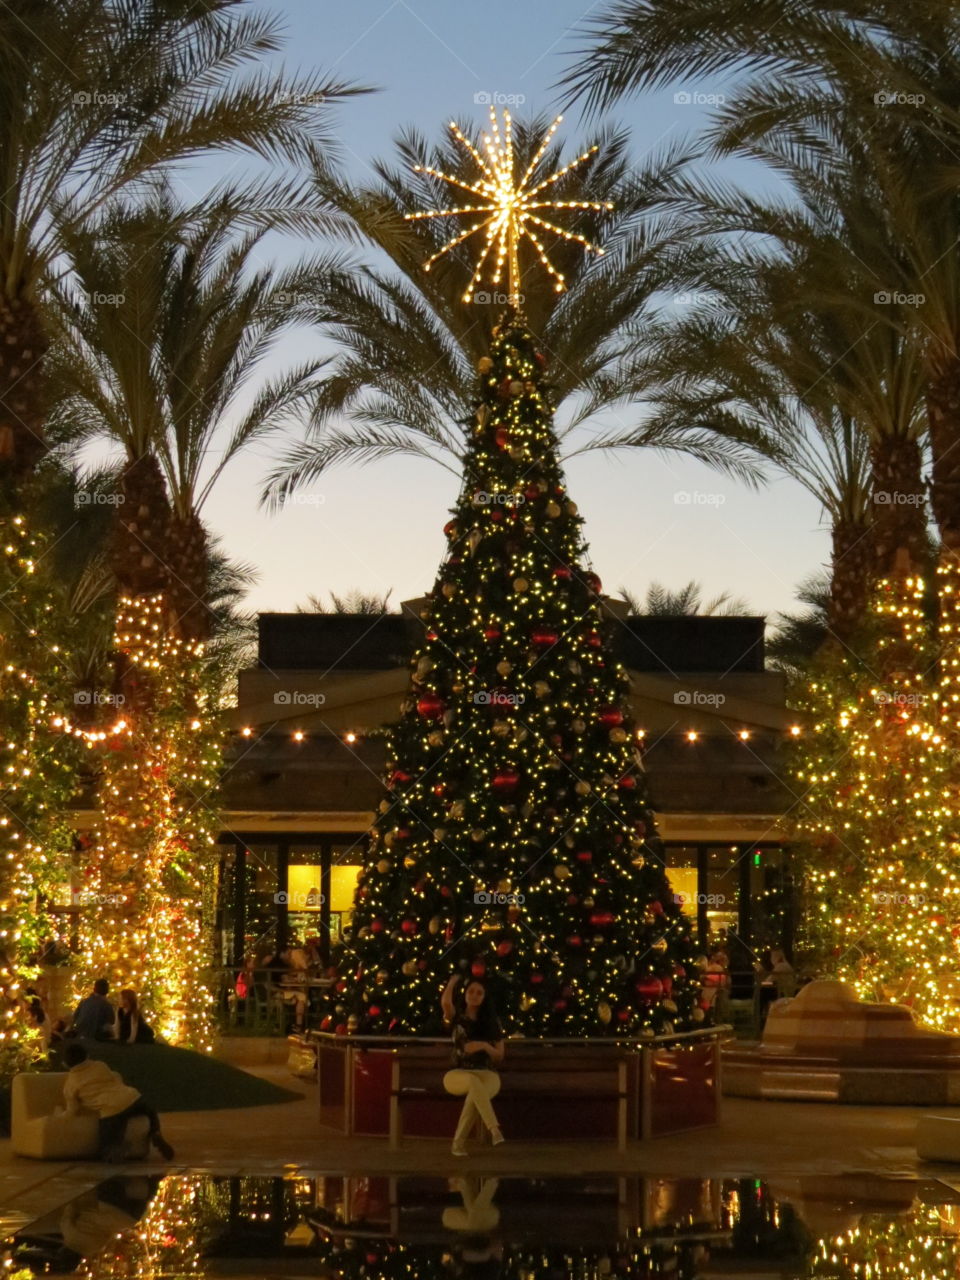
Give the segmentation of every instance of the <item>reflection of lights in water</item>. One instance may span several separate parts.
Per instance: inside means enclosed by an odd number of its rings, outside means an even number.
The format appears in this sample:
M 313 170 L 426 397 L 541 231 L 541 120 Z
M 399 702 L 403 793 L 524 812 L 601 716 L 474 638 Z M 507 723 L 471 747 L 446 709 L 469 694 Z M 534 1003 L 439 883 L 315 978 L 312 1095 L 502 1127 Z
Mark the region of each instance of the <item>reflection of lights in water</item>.
M 494 1250 L 503 1280 L 553 1280 L 559 1275 L 576 1280 L 693 1280 L 696 1276 L 722 1274 L 733 1260 L 770 1261 L 801 1280 L 956 1280 L 960 1273 L 960 1204 L 910 1204 L 910 1188 L 897 1210 L 860 1212 L 843 1192 L 806 1202 L 783 1194 L 776 1200 L 768 1187 L 752 1180 L 730 1181 L 630 1180 L 612 1200 L 571 1199 L 566 1219 L 572 1241 L 546 1224 L 541 1236 L 525 1216 L 519 1242 L 511 1235 L 520 1207 L 498 1193 L 504 1220 L 491 1232 L 481 1232 Z M 185 1176 L 164 1178 L 139 1224 L 111 1238 L 98 1256 L 88 1258 L 79 1273 L 88 1280 L 193 1280 L 208 1274 L 204 1257 L 219 1254 L 216 1242 L 229 1240 L 235 1228 L 254 1232 L 251 1257 L 280 1257 L 284 1248 L 308 1255 L 335 1280 L 453 1280 L 469 1262 L 470 1244 L 461 1232 L 449 1231 L 441 1243 L 405 1239 L 392 1235 L 383 1190 L 372 1180 L 310 1179 L 295 1174 L 282 1178 Z M 564 1222 L 562 1185 L 558 1183 L 530 1202 L 535 1215 L 547 1206 Z M 398 1186 L 391 1195 L 406 1209 L 424 1208 L 416 1182 Z M 14 1239 L 0 1253 L 0 1280 L 19 1277 Z M 825 1206 L 840 1217 L 831 1230 L 822 1218 Z M 584 1245 L 576 1244 L 578 1222 L 582 1225 Z

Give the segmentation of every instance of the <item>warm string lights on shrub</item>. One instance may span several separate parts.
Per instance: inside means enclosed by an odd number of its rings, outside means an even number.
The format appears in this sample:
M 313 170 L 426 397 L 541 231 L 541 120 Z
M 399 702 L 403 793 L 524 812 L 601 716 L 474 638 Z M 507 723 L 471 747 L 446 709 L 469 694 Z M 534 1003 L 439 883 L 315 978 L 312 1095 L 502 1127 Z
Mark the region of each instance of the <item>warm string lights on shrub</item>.
M 116 1233 L 95 1257 L 85 1259 L 80 1274 L 90 1280 L 159 1280 L 162 1276 L 181 1280 L 207 1274 L 202 1247 L 204 1230 L 208 1225 L 204 1211 L 204 1192 L 210 1184 L 210 1179 L 195 1175 L 164 1177 L 141 1220 L 128 1230 Z
M 321 1026 L 365 1033 L 438 1030 L 440 989 L 459 960 L 468 973 L 497 972 L 498 998 L 512 1027 L 530 1034 L 650 1036 L 702 1020 L 690 929 L 663 872 L 663 854 L 645 798 L 637 735 L 627 707 L 630 678 L 611 652 L 598 578 L 585 568 L 580 515 L 568 495 L 559 465 L 541 354 L 522 323 L 507 318 L 496 331 L 490 354 L 480 361 L 480 395 L 461 496 L 445 531 L 450 548 L 425 611 L 425 640 L 411 661 L 411 688 L 389 740 L 388 797 L 381 802 L 358 883 L 351 940 L 341 949 L 335 996 Z
M 104 735 L 96 734 L 102 772 L 100 828 L 83 861 L 81 971 L 84 982 L 105 975 L 113 988 L 129 986 L 138 992 L 159 1033 L 168 1041 L 206 1049 L 212 1048 L 212 997 L 202 978 L 210 963 L 213 902 L 211 862 L 217 831 L 215 801 L 220 765 L 219 737 L 209 712 L 201 644 L 175 639 L 168 630 L 164 598 L 160 595 L 119 601 L 116 647 L 129 664 L 117 720 Z
M 37 567 L 47 550 L 40 538 L 31 532 L 23 516 L 0 519 L 3 552 L 0 562 L 0 712 L 2 719 L 2 792 L 0 796 L 0 1034 L 0 1076 L 16 1068 L 21 1053 L 33 1054 L 37 1037 L 25 1027 L 19 998 L 27 978 L 34 975 L 41 946 L 56 932 L 46 908 L 49 899 L 68 878 L 73 835 L 64 813 L 75 792 L 80 752 L 62 713 L 71 690 L 63 641 L 64 621 Z
M 916 577 L 892 578 L 879 582 L 859 658 L 847 653 L 823 660 L 804 697 L 813 727 L 797 751 L 797 776 L 805 791 L 798 832 L 807 845 L 804 857 L 810 911 L 805 925 L 811 945 L 821 947 L 824 968 L 853 983 L 864 997 L 909 1003 L 924 1024 L 950 1030 L 960 1030 L 960 1012 L 948 989 L 952 975 L 960 971 L 960 856 L 954 819 L 958 755 L 946 738 L 933 693 L 936 668 L 931 658 L 931 639 L 922 604 L 925 583 Z

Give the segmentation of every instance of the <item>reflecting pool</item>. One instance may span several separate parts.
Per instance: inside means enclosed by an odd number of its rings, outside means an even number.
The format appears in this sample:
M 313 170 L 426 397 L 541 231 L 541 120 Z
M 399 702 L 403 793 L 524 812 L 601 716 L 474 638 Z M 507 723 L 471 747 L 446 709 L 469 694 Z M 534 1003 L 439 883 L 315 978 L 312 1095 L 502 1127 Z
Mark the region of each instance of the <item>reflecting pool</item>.
M 313 1175 L 291 1172 L 282 1177 L 189 1175 L 113 1177 L 9 1236 L 3 1276 L 74 1275 L 94 1280 L 245 1276 L 358 1280 L 603 1280 L 663 1277 L 667 1280 L 813 1280 L 943 1280 L 960 1278 L 960 1193 L 943 1183 L 861 1177 L 788 1179 L 765 1182 L 740 1178 L 690 1179 L 602 1176 L 562 1179 L 531 1178 Z

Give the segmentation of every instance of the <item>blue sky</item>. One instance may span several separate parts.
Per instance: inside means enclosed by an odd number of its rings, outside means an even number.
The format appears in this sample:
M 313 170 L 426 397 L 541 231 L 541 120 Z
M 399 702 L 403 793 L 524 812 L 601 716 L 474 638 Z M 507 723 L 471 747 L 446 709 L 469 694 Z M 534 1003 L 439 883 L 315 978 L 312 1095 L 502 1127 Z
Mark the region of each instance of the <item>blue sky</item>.
M 281 17 L 287 34 L 286 64 L 302 70 L 318 68 L 350 81 L 380 85 L 382 91 L 339 107 L 335 121 L 344 165 L 351 175 L 362 179 L 372 156 L 389 154 L 394 133 L 408 123 L 437 138 L 450 118 L 486 114 L 474 96 L 488 94 L 518 99 L 517 114 L 546 112 L 562 106 L 553 87 L 576 46 L 575 28 L 591 10 L 580 0 L 490 0 L 474 5 L 458 0 L 275 0 L 260 7 Z M 797 583 L 828 561 L 830 540 L 816 501 L 794 482 L 776 475 L 756 493 L 690 460 L 641 453 L 573 459 L 567 470 L 571 495 L 582 507 L 594 567 L 611 593 L 622 585 L 640 593 L 654 580 L 678 587 L 692 578 L 701 581 L 709 595 L 727 589 L 767 616 L 791 607 Z M 235 557 L 255 564 L 260 576 L 248 599 L 252 609 L 287 610 L 313 593 L 326 597 L 329 591 L 393 592 L 393 603 L 428 591 L 445 544 L 441 529 L 458 490 L 454 478 L 438 467 L 408 458 L 337 470 L 312 488 L 317 500 L 270 515 L 256 505 L 272 446 L 264 445 L 232 464 L 206 507 L 207 520 Z M 677 90 L 703 96 L 731 91 L 721 82 L 678 84 L 621 105 L 612 115 L 631 129 L 637 159 L 668 140 L 695 131 L 704 118 L 701 107 L 673 101 Z M 567 114 L 562 131 L 581 138 L 589 129 L 575 108 Z M 315 345 L 315 338 L 290 340 L 294 358 Z

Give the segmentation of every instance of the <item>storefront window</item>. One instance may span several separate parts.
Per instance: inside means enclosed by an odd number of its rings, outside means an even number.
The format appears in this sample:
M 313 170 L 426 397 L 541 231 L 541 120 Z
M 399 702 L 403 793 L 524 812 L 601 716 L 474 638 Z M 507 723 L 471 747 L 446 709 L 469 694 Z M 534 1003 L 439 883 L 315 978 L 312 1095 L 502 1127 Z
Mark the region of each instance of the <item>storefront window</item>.
M 287 916 L 288 940 L 293 939 L 301 943 L 308 939 L 320 938 L 323 927 L 322 919 L 324 903 L 323 880 L 323 852 L 321 846 L 290 844 L 287 874 Z
M 331 850 L 330 887 L 330 941 L 332 945 L 342 940 L 344 930 L 350 928 L 352 920 L 354 897 L 361 864 L 362 847 L 356 843 L 334 845 Z

